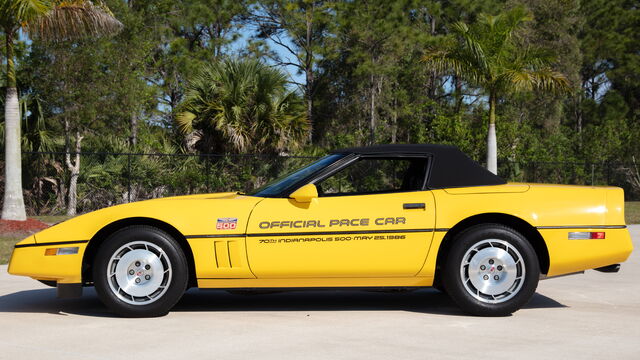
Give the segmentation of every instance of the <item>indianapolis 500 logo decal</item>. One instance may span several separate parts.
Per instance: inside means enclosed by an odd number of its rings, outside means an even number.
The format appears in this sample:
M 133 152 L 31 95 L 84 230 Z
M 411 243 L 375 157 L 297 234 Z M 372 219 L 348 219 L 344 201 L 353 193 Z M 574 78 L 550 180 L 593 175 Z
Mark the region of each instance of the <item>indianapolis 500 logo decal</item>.
M 217 220 L 216 229 L 219 230 L 232 230 L 236 229 L 237 225 L 237 218 L 218 218 Z

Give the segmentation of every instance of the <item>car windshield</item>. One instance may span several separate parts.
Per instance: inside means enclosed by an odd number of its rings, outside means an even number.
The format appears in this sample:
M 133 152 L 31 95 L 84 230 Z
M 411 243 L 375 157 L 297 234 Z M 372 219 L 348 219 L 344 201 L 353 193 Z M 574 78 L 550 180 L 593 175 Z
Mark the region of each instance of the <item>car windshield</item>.
M 326 167 L 344 157 L 346 154 L 330 154 L 302 168 L 281 177 L 254 191 L 249 195 L 263 197 L 271 197 L 280 195 L 282 191 L 318 171 Z

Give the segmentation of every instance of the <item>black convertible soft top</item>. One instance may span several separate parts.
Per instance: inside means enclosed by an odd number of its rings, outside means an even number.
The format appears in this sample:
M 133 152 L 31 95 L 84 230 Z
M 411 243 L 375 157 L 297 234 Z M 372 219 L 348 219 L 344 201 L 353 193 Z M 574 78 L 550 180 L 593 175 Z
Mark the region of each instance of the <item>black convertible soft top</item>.
M 427 185 L 429 189 L 436 189 L 458 187 L 481 186 L 506 184 L 505 180 L 487 170 L 458 149 L 457 147 L 449 145 L 423 144 L 388 144 L 386 145 L 377 145 L 365 147 L 358 147 L 342 149 L 334 151 L 332 153 L 349 153 L 367 155 L 378 155 L 382 156 L 387 155 L 393 156 L 402 155 L 420 154 L 431 155 L 433 160 Z

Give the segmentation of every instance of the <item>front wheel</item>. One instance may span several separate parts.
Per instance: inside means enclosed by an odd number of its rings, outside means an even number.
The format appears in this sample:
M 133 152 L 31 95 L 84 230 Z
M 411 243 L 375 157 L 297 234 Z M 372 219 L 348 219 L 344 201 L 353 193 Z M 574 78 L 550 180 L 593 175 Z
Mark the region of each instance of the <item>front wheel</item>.
M 535 251 L 529 242 L 519 233 L 511 228 L 496 224 L 484 224 L 471 227 L 455 237 L 444 267 L 443 280 L 447 292 L 456 303 L 465 311 L 475 315 L 486 316 L 504 316 L 514 312 L 526 304 L 534 293 L 538 283 L 540 273 L 538 260 Z
M 97 252 L 93 268 L 93 278 L 95 287 L 99 297 L 106 305 L 120 315 L 131 317 L 148 317 L 165 315 L 177 302 L 186 290 L 188 279 L 188 268 L 186 259 L 180 247 L 170 235 L 156 228 L 148 226 L 131 226 L 118 231 L 107 238 Z

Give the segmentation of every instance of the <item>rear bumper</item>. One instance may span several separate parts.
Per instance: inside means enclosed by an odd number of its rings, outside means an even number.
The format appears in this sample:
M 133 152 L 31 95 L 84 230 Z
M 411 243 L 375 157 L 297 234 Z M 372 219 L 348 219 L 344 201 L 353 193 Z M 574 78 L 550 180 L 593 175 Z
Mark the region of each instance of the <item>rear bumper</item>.
M 609 228 L 605 229 L 594 227 L 593 229 L 580 227 L 575 228 L 545 229 L 538 228 L 544 239 L 549 252 L 550 264 L 547 276 L 554 276 L 607 267 L 613 264 L 618 264 L 626 261 L 633 249 L 630 234 L 626 228 Z M 568 240 L 568 232 L 583 231 L 605 232 L 605 239 Z
M 13 251 L 9 265 L 8 272 L 13 275 L 26 276 L 39 280 L 44 280 L 55 281 L 59 284 L 71 284 L 82 283 L 82 278 L 81 273 L 83 256 L 87 246 L 87 242 L 77 242 L 45 243 L 37 244 L 34 237 L 32 236 L 17 244 Z M 73 254 L 55 255 L 44 255 L 47 249 L 67 248 L 69 247 L 77 247 L 77 253 Z

